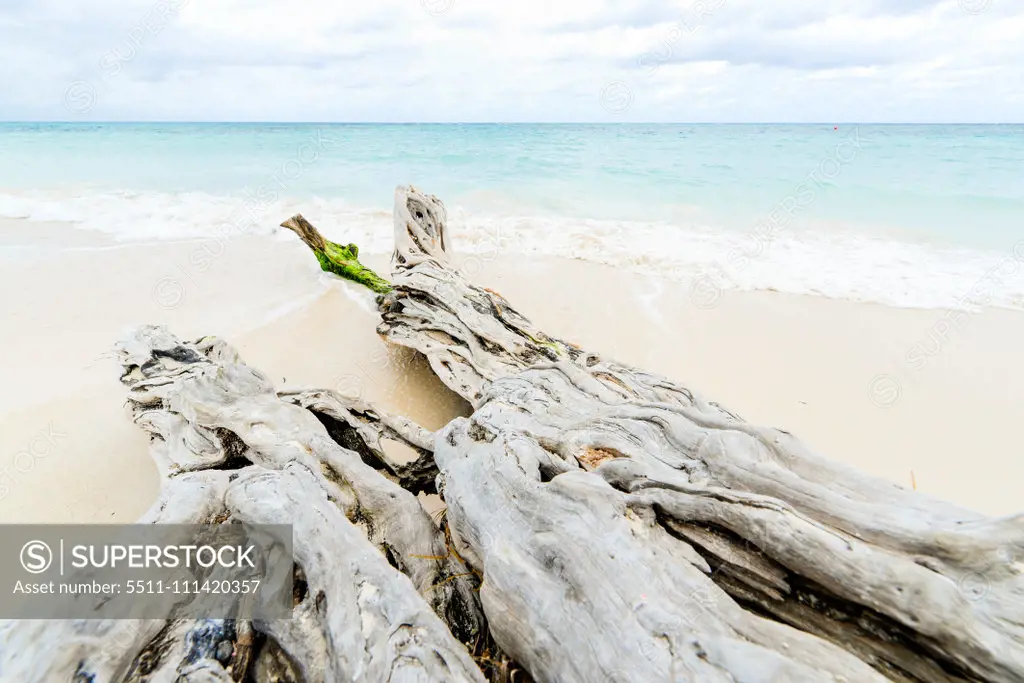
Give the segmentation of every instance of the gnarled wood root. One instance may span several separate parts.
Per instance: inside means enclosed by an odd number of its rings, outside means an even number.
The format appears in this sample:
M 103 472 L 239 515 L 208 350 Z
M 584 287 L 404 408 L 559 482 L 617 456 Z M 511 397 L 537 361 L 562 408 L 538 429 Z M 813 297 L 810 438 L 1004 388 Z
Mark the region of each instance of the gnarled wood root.
M 209 523 L 292 524 L 297 580 L 292 620 L 241 622 L 218 620 L 79 621 L 5 623 L 0 668 L 6 681 L 297 681 L 485 681 L 466 647 L 487 638 L 473 574 L 448 548 L 449 542 L 411 493 L 364 461 L 359 452 L 337 443 L 305 403 L 325 412 L 350 429 L 347 443 L 366 453 L 377 453 L 382 436 L 401 441 L 425 454 L 432 445 L 425 429 L 327 392 L 292 393 L 279 398 L 266 376 L 244 364 L 230 346 L 213 337 L 185 344 L 162 328 L 144 327 L 129 335 L 118 347 L 133 419 L 151 434 L 151 449 L 164 478 L 162 493 L 142 523 Z M 429 467 L 411 467 L 408 482 L 420 483 Z M 44 656 L 38 645 L 60 646 Z
M 991 519 L 869 476 L 814 454 L 786 432 L 755 426 L 671 380 L 602 358 L 541 332 L 497 293 L 471 285 L 451 268 L 444 254 L 445 225 L 409 217 L 416 207 L 437 202 L 410 187 L 396 191 L 396 244 L 416 247 L 397 256 L 392 291 L 381 298 L 381 335 L 425 354 L 438 377 L 475 407 L 472 417 L 457 419 L 438 433 L 435 455 L 458 551 L 485 576 L 480 598 L 497 642 L 541 681 L 721 681 L 1024 681 L 1024 517 Z

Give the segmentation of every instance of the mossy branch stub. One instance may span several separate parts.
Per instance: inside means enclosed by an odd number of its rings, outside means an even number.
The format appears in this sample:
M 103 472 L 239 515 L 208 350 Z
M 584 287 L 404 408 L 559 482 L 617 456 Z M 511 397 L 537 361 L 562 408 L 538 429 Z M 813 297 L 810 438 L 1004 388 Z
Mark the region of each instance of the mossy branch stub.
M 392 284 L 358 261 L 358 248 L 355 244 L 341 245 L 330 241 L 323 237 L 316 228 L 299 213 L 280 224 L 295 232 L 312 250 L 321 266 L 322 270 L 333 273 L 345 279 L 359 283 L 378 293 L 386 293 L 392 289 Z

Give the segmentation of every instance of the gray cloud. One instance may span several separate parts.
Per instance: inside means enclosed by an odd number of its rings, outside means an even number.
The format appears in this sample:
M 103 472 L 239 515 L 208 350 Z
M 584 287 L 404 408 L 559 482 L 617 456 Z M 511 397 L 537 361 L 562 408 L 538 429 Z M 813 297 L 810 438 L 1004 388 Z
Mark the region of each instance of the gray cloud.
M 634 58 L 623 62 L 624 66 L 632 65 L 638 68 L 648 68 L 652 63 L 667 64 L 683 64 L 693 62 L 719 61 L 738 66 L 751 65 L 806 70 L 836 69 L 888 65 L 914 59 L 915 53 L 907 43 L 896 42 L 853 36 L 841 39 L 827 37 L 790 34 L 759 34 L 745 31 L 740 33 L 717 33 L 702 41 L 672 40 L 672 34 L 667 34 L 643 54 L 648 58 Z
M 545 29 L 551 33 L 574 33 L 594 31 L 613 26 L 628 28 L 646 28 L 666 22 L 676 21 L 689 7 L 688 3 L 648 1 L 646 0 L 634 6 L 616 10 L 609 9 L 593 13 L 587 13 L 571 20 L 553 24 Z

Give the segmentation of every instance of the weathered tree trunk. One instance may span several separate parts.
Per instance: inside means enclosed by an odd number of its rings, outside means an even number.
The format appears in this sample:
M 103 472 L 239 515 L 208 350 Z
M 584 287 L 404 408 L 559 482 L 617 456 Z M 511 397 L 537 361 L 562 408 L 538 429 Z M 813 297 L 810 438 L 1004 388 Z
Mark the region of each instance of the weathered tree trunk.
M 0 676 L 5 681 L 439 681 L 526 680 L 514 660 L 537 682 L 621 683 L 665 681 L 781 682 L 798 681 L 1024 681 L 1024 521 L 1018 516 L 994 520 L 873 478 L 810 452 L 788 433 L 757 427 L 670 380 L 602 358 L 540 331 L 496 293 L 468 284 L 451 266 L 444 208 L 439 200 L 410 188 L 396 190 L 396 246 L 394 282 L 352 276 L 380 293 L 381 335 L 424 353 L 441 380 L 471 403 L 475 411 L 432 434 L 410 422 L 326 391 L 275 392 L 267 379 L 216 337 L 185 344 L 161 328 L 141 328 L 118 346 L 134 420 L 151 434 L 151 450 L 165 480 L 161 497 L 143 523 L 237 521 L 294 524 L 297 577 L 303 586 L 290 621 L 21 622 L 0 625 Z M 437 491 L 448 505 L 440 528 L 426 515 L 414 494 Z M 294 228 L 323 262 L 327 241 L 298 216 Z M 403 442 L 417 457 L 401 463 L 384 451 L 383 440 Z
M 1024 518 L 991 519 L 866 475 L 814 454 L 788 433 L 751 424 L 671 380 L 610 361 L 544 334 L 494 292 L 470 285 L 447 264 L 443 211 L 421 212 L 439 202 L 408 187 L 396 191 L 396 267 L 393 290 L 382 298 L 380 334 L 425 354 L 438 377 L 475 407 L 472 417 L 457 419 L 439 432 L 434 453 L 458 551 L 485 577 L 480 596 L 496 641 L 539 680 L 866 681 L 1024 681 Z

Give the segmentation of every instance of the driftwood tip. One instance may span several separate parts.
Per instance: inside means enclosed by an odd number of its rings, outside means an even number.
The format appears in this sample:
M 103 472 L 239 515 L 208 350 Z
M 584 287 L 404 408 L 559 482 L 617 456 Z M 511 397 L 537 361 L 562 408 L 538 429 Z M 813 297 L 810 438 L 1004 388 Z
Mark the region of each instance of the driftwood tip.
M 314 226 L 299 213 L 281 223 L 281 227 L 294 231 L 314 252 L 325 251 L 327 243 L 325 239 Z

